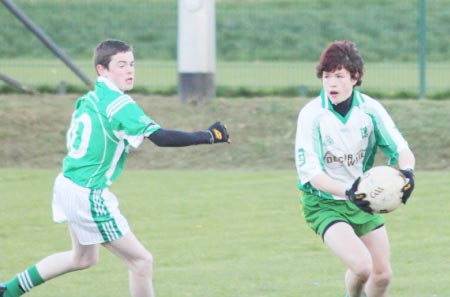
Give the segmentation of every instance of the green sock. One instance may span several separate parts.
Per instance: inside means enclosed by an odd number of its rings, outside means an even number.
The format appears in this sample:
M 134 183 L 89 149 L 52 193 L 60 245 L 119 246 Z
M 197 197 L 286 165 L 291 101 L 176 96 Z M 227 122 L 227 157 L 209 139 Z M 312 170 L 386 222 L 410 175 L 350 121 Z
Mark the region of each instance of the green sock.
M 35 266 L 33 266 L 28 269 L 21 273 L 20 273 L 15 277 L 6 283 L 7 289 L 3 297 L 18 297 L 29 291 L 34 287 L 43 283 L 44 281 L 37 270 Z

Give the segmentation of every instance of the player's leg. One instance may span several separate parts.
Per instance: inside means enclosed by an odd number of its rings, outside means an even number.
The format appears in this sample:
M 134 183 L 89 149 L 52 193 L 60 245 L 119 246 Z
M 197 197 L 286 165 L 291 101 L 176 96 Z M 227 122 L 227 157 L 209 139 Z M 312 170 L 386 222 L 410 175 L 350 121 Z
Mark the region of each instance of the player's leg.
M 56 253 L 48 256 L 24 271 L 18 274 L 4 285 L 6 285 L 6 291 L 4 291 L 2 297 L 17 297 L 29 292 L 32 288 L 60 275 L 70 272 L 87 268 L 98 262 L 98 245 L 92 245 L 86 246 L 80 245 L 74 233 L 70 229 L 70 233 L 72 241 L 72 249 L 68 251 Z
M 35 264 L 24 271 L 18 274 L 7 282 L 1 285 L 0 296 L 3 297 L 17 297 L 22 295 L 32 289 L 32 288 L 41 284 L 45 281 L 42 277 L 37 270 Z
M 380 297 L 384 297 L 388 295 L 388 289 L 392 276 L 392 272 L 390 262 L 390 246 L 387 232 L 385 226 L 383 226 L 368 233 L 360 238 L 367 247 L 372 257 L 373 267 L 372 272 L 366 286 L 366 291 L 369 296 Z
M 98 262 L 99 254 L 99 249 L 97 244 L 89 245 L 81 245 L 72 229 L 69 227 L 72 243 L 72 250 L 54 254 L 43 259 L 36 264 L 37 269 L 45 280 L 49 280 L 53 278 L 68 272 L 86 269 L 94 265 Z
M 349 297 L 360 297 L 363 293 L 364 287 L 371 273 L 372 265 L 372 261 L 370 253 L 362 241 L 355 233 L 353 229 L 349 224 L 342 222 L 337 222 L 329 227 L 323 236 L 325 244 L 331 249 L 334 254 L 344 262 L 348 269 L 345 277 L 347 292 Z
M 136 237 L 132 231 L 128 232 L 121 238 L 111 242 L 102 244 L 107 249 L 125 262 L 129 270 L 129 282 L 131 295 L 134 297 L 154 297 L 154 294 L 152 282 L 153 262 L 153 258 L 151 254 L 141 243 Z

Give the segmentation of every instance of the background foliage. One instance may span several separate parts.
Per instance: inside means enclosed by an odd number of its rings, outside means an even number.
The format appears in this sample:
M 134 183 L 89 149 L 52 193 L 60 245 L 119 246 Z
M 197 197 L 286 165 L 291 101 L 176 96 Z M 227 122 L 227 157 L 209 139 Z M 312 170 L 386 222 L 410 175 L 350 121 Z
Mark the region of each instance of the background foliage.
M 321 1 L 288 0 L 240 1 L 218 0 L 216 4 L 217 54 L 218 61 L 216 81 L 219 96 L 244 96 L 275 95 L 294 96 L 307 93 L 315 93 L 320 87 L 314 75 L 314 66 L 325 46 L 333 40 L 350 39 L 356 42 L 367 64 L 367 79 L 364 85 L 367 89 L 384 97 L 418 97 L 419 0 L 377 1 Z M 70 56 L 76 60 L 85 73 L 93 75 L 90 59 L 92 50 L 99 41 L 108 38 L 124 39 L 134 45 L 136 56 L 143 65 L 146 81 L 140 81 L 140 91 L 158 94 L 175 94 L 177 81 L 177 0 L 153 0 L 109 1 L 103 0 L 57 1 L 43 0 L 39 1 L 17 0 L 19 7 Z M 0 54 L 0 70 L 43 91 L 57 92 L 59 83 L 65 83 L 70 91 L 83 92 L 82 83 L 72 74 L 17 20 L 4 8 L 0 7 Z M 427 86 L 429 97 L 447 98 L 450 91 L 450 67 L 448 63 L 450 50 L 450 27 L 446 25 L 450 9 L 450 0 L 428 0 L 426 12 L 427 46 Z M 0 91 L 9 91 L 0 82 Z M 30 74 L 38 79 L 29 79 Z
M 397 1 L 348 1 L 344 3 L 329 0 L 311 1 L 286 0 L 278 1 L 220 1 L 216 3 L 217 39 L 217 55 L 219 60 L 230 61 L 316 61 L 324 46 L 333 40 L 350 38 L 358 44 L 367 62 L 394 61 L 417 62 L 418 30 L 418 1 L 401 0 Z M 136 49 L 139 58 L 159 60 L 176 60 L 177 22 L 177 1 L 140 0 L 120 1 L 91 0 L 69 1 L 42 0 L 38 1 L 16 0 L 21 9 L 58 44 L 73 58 L 85 58 L 91 55 L 93 47 L 101 40 L 108 36 L 126 40 L 132 43 Z M 6 9 L 2 8 L 0 12 L 0 41 L 0 51 L 5 57 L 51 57 L 50 53 Z M 450 0 L 428 0 L 427 36 L 429 61 L 447 61 L 450 47 L 449 26 L 444 26 L 450 13 Z

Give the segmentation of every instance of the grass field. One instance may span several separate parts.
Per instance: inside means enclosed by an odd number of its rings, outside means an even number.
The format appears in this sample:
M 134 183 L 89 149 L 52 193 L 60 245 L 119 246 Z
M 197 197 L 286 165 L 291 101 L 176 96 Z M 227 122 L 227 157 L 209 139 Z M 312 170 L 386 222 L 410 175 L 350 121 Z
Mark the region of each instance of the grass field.
M 297 191 L 295 185 L 296 175 L 294 170 L 267 170 L 253 171 L 231 170 L 218 171 L 210 170 L 163 170 L 149 171 L 131 170 L 126 172 L 112 188 L 121 201 L 121 208 L 137 235 L 155 256 L 155 285 L 157 296 L 198 297 L 284 297 L 315 296 L 328 297 L 343 296 L 343 265 L 337 261 L 307 226 L 300 215 Z M 448 201 L 450 172 L 446 171 L 418 171 L 417 186 L 413 196 L 406 206 L 385 216 L 391 240 L 394 275 L 390 297 L 450 297 L 450 254 L 449 219 L 450 205 Z M 0 191 L 2 197 L 0 223 L 1 254 L 0 280 L 5 280 L 48 254 L 70 248 L 66 226 L 52 223 L 50 207 L 52 184 L 58 170 L 0 169 Z M 99 264 L 86 271 L 65 275 L 35 289 L 29 296 L 37 297 L 114 296 L 127 296 L 127 274 L 125 266 L 103 249 Z
M 412 147 L 417 159 L 416 189 L 409 203 L 386 217 L 391 242 L 394 276 L 390 292 L 390 297 L 450 297 L 450 202 L 450 143 L 449 100 L 412 100 L 419 91 L 417 4 L 409 0 L 389 1 L 316 1 L 298 0 L 268 1 L 217 0 L 217 55 L 216 86 L 221 87 L 267 89 L 298 88 L 299 97 L 289 98 L 218 98 L 203 106 L 182 105 L 176 97 L 150 96 L 137 92 L 132 97 L 164 128 L 193 130 L 204 129 L 216 120 L 224 121 L 229 128 L 233 144 L 175 149 L 160 148 L 147 144 L 132 152 L 123 175 L 112 187 L 133 230 L 155 258 L 154 286 L 158 297 L 338 297 L 344 295 L 343 266 L 308 227 L 301 216 L 293 157 L 293 147 L 298 110 L 309 100 L 304 95 L 305 89 L 314 91 L 307 96 L 315 97 L 321 84 L 315 75 L 316 62 L 300 61 L 317 61 L 323 47 L 332 40 L 351 39 L 357 43 L 366 61 L 362 92 L 380 94 L 384 99 L 401 98 L 403 100 L 381 100 Z M 77 94 L 65 95 L 39 94 L 35 96 L 12 94 L 0 94 L 0 282 L 7 280 L 49 254 L 71 248 L 66 225 L 53 223 L 51 219 L 52 185 L 65 152 L 65 133 Z M 35 1 L 17 0 L 18 5 L 59 45 L 74 59 L 76 64 L 93 80 L 95 71 L 89 58 L 95 43 L 109 36 L 129 41 L 134 46 L 137 59 L 136 89 L 176 91 L 177 80 L 176 49 L 176 0 L 99 0 L 85 1 L 49 0 Z M 0 9 L 1 44 L 0 72 L 33 87 L 68 85 L 83 89 L 82 82 L 56 58 L 5 9 Z M 102 248 L 99 264 L 89 270 L 65 275 L 36 288 L 27 297 L 129 296 L 126 266 Z M 447 27 L 450 0 L 429 0 L 427 10 L 427 91 L 429 96 L 449 92 L 450 69 L 447 62 L 450 45 Z M 343 22 L 330 22 L 339 14 Z M 0 92 L 6 86 L 0 81 Z
M 147 144 L 132 153 L 127 164 L 127 169 L 112 189 L 121 200 L 121 208 L 137 235 L 152 252 L 155 258 L 155 285 L 158 296 L 196 297 L 286 297 L 313 296 L 328 297 L 343 296 L 343 266 L 323 245 L 304 222 L 300 214 L 293 156 L 296 118 L 300 108 L 308 101 L 304 98 L 218 98 L 201 107 L 180 104 L 178 98 L 135 95 L 134 99 L 163 127 L 177 129 L 204 129 L 217 118 L 227 123 L 232 137 L 232 144 L 174 149 L 166 149 Z M 52 223 L 50 210 L 52 185 L 65 152 L 64 137 L 76 96 L 42 95 L 38 96 L 4 95 L 0 97 L 0 214 L 0 280 L 6 280 L 48 254 L 69 248 L 70 244 L 66 226 Z M 448 114 L 450 101 L 385 100 L 381 102 L 387 108 L 410 143 L 417 157 L 417 188 L 408 205 L 386 217 L 392 243 L 392 259 L 395 275 L 392 285 L 391 297 L 450 297 L 450 251 L 448 194 L 450 190 L 449 153 L 446 149 L 450 144 Z M 64 276 L 35 289 L 30 297 L 127 296 L 127 273 L 123 264 L 102 250 L 100 264 L 89 270 Z
M 216 85 L 224 87 L 242 87 L 266 89 L 274 88 L 302 86 L 312 89 L 320 89 L 321 84 L 315 73 L 316 62 L 222 62 L 218 61 L 216 75 Z M 0 60 L 1 71 L 27 85 L 36 87 L 44 85 L 49 86 L 56 86 L 63 82 L 67 84 L 82 87 L 84 83 L 60 61 L 55 58 L 54 60 L 36 59 L 18 59 Z M 366 90 L 373 90 L 384 93 L 403 91 L 411 93 L 418 93 L 419 87 L 419 69 L 417 63 L 398 63 L 368 63 L 365 68 L 364 81 L 363 85 Z M 178 76 L 176 61 L 165 61 L 137 60 L 136 86 L 149 89 L 168 88 L 176 88 Z M 426 72 L 427 76 L 427 88 L 430 94 L 449 90 L 448 80 L 450 76 L 450 69 L 441 63 L 428 63 Z M 91 60 L 77 60 L 76 65 L 92 80 L 96 79 Z

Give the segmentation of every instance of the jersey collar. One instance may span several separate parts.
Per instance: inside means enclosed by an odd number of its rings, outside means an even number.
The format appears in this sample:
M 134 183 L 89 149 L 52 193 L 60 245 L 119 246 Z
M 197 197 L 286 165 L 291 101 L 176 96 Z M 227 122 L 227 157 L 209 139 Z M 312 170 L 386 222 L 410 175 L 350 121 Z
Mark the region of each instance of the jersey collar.
M 98 76 L 97 81 L 97 83 L 102 83 L 106 84 L 106 86 L 110 89 L 118 92 L 122 94 L 124 94 L 124 92 L 119 89 L 113 82 L 106 78 L 102 76 Z
M 320 93 L 321 100 L 323 108 L 327 109 L 333 113 L 341 122 L 345 124 L 348 120 L 350 117 L 353 107 L 358 106 L 365 101 L 364 97 L 362 95 L 358 90 L 354 89 L 353 92 L 352 102 L 350 108 L 349 112 L 347 113 L 345 117 L 344 117 L 334 110 L 334 109 L 331 102 L 325 92 L 323 88 Z
M 323 89 L 322 89 L 320 93 L 322 107 L 329 110 L 333 110 L 332 104 L 330 100 Z M 350 106 L 358 106 L 362 103 L 366 101 L 365 100 L 361 93 L 356 89 L 354 89 L 353 92 L 352 105 Z

